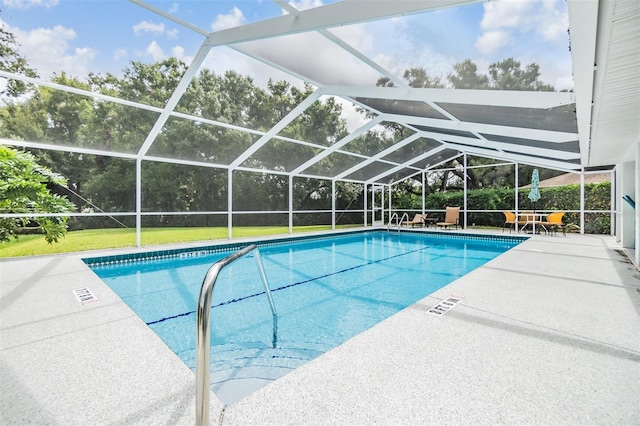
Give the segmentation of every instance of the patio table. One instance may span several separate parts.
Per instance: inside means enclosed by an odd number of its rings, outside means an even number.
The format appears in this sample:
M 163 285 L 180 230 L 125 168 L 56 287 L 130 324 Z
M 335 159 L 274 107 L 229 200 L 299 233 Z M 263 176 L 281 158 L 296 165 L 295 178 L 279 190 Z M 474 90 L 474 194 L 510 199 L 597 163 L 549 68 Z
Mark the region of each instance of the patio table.
M 427 217 L 428 218 L 424 218 L 424 224 L 426 228 L 435 227 L 435 223 L 439 220 L 437 218 L 433 218 Z
M 518 213 L 518 221 L 525 221 L 524 225 L 520 229 L 521 233 L 528 225 L 532 225 L 532 233 L 535 234 L 536 232 L 536 224 L 540 224 L 541 227 L 546 231 L 547 231 L 546 227 L 542 224 L 547 216 L 547 213 L 533 213 L 530 212 L 526 213 Z

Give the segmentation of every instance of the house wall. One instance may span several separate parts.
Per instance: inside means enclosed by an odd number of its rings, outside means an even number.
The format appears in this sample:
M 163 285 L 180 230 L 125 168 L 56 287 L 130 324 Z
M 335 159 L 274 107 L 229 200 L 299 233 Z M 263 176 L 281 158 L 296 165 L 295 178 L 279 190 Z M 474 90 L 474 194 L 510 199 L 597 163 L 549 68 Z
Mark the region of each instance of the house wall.
M 631 160 L 623 162 L 619 166 L 619 178 L 616 187 L 616 196 L 617 200 L 620 204 L 620 219 L 617 225 L 617 238 L 620 242 L 623 248 L 633 250 L 633 257 L 636 264 L 640 264 L 640 155 L 640 139 L 635 145 L 630 148 L 631 154 L 624 157 Z M 635 209 L 621 198 L 626 195 L 632 196 L 636 204 Z

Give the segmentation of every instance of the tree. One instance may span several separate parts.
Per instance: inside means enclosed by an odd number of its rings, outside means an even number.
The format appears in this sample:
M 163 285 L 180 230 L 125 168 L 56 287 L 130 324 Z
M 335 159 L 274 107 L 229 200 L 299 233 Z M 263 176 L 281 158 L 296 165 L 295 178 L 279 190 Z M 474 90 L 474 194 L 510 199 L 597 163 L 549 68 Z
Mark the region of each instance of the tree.
M 37 163 L 34 156 L 26 152 L 17 151 L 0 144 L 0 212 L 4 213 L 35 214 L 31 218 L 0 218 L 0 241 L 9 241 L 12 237 L 17 238 L 19 229 L 28 225 L 35 224 L 44 235 L 47 243 L 57 242 L 67 231 L 67 217 L 58 217 L 36 216 L 40 213 L 67 213 L 74 210 L 74 205 L 64 197 L 52 193 L 47 186 L 58 185 L 66 186 L 66 179 Z
M 553 87 L 542 82 L 539 79 L 540 74 L 539 69 L 539 64 L 531 63 L 522 68 L 521 63 L 513 58 L 510 58 L 491 64 L 489 68 L 490 85 L 492 89 L 504 90 L 539 91 L 554 91 Z
M 489 78 L 485 75 L 478 74 L 477 65 L 470 60 L 472 59 L 466 59 L 462 62 L 454 65 L 454 73 L 450 73 L 447 78 L 454 89 L 489 89 Z
M 409 86 L 416 88 L 443 88 L 444 86 L 440 79 L 429 75 L 425 69 L 421 67 L 416 67 L 408 69 L 404 73 L 403 78 L 408 82 Z
M 494 63 L 489 66 L 489 75 L 479 74 L 477 66 L 471 59 L 466 59 L 462 62 L 454 65 L 454 72 L 449 74 L 447 78 L 452 87 L 456 89 L 484 89 L 534 91 L 554 91 L 553 87 L 544 83 L 539 79 L 540 73 L 539 66 L 535 63 L 530 63 L 523 68 L 521 62 L 513 58 L 509 58 Z

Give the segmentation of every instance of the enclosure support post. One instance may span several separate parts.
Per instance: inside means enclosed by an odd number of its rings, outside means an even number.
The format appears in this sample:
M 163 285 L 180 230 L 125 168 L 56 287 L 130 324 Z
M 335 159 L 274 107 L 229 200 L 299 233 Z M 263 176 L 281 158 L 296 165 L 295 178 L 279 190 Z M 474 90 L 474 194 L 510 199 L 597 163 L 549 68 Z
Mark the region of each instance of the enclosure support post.
M 467 169 L 468 165 L 467 160 L 467 155 L 468 154 L 464 153 L 463 158 L 463 208 L 464 212 L 463 223 L 463 228 L 466 229 L 468 225 L 467 221 L 468 221 L 467 197 Z
M 288 190 L 289 206 L 288 216 L 289 234 L 293 234 L 293 175 L 289 175 L 289 186 Z
M 423 171 L 422 174 L 422 212 L 423 216 L 425 213 L 426 203 L 425 196 L 426 198 L 425 181 L 425 171 Z
M 375 209 L 375 185 L 373 184 L 371 184 L 371 199 L 370 197 L 371 205 L 371 213 L 368 211 L 367 210 L 367 215 L 371 214 L 370 218 L 371 220 L 371 226 L 374 226 L 373 216 L 373 212 Z
M 610 183 L 611 181 L 610 188 L 610 235 L 616 235 L 616 224 L 618 219 L 616 213 L 617 210 L 616 205 L 616 195 L 615 197 L 616 191 L 616 166 L 611 170 L 610 175 Z
M 389 214 L 391 214 L 392 204 L 392 186 L 390 183 L 388 186 L 388 208 Z M 382 206 L 381 215 L 381 221 L 383 225 L 385 223 L 384 212 L 384 205 Z
M 584 168 L 582 168 L 580 174 L 580 233 L 584 235 L 585 215 L 585 199 L 584 176 Z
M 332 230 L 335 230 L 336 226 L 336 181 L 332 179 L 331 184 L 332 192 L 331 190 L 332 198 L 332 211 L 331 215 L 332 219 Z
M 640 265 L 640 215 L 638 211 L 640 202 L 640 139 L 636 144 L 636 152 L 634 166 L 635 164 L 635 186 L 634 184 L 636 205 L 634 229 L 635 229 L 634 246 L 635 250 L 634 251 L 636 265 Z
M 141 247 L 141 225 L 142 227 L 141 218 L 141 213 L 142 209 L 141 200 L 142 173 L 141 170 L 142 162 L 142 158 L 137 158 L 136 161 L 136 247 Z
M 516 161 L 516 163 L 514 163 L 514 172 L 515 180 L 514 184 L 515 198 L 515 202 L 514 209 L 516 213 L 516 215 L 518 214 L 519 206 L 519 174 L 518 176 L 519 169 L 519 165 Z
M 620 199 L 624 193 L 623 191 L 624 171 L 624 164 L 618 164 L 614 167 L 615 177 L 615 187 L 612 182 L 612 190 L 614 197 L 616 201 L 613 205 L 615 208 L 615 215 L 616 219 L 615 230 L 616 242 L 621 244 L 622 238 L 622 216 L 624 207 L 624 203 L 620 203 Z
M 364 227 L 367 227 L 368 223 L 368 216 L 367 218 L 368 212 L 368 195 L 367 188 L 368 184 L 364 183 L 364 209 Z
M 228 230 L 228 239 L 232 239 L 232 229 L 233 223 L 232 219 L 233 211 L 233 183 L 232 179 L 233 171 L 230 167 L 228 170 L 227 193 L 228 191 L 228 210 L 227 217 L 228 226 L 227 224 Z

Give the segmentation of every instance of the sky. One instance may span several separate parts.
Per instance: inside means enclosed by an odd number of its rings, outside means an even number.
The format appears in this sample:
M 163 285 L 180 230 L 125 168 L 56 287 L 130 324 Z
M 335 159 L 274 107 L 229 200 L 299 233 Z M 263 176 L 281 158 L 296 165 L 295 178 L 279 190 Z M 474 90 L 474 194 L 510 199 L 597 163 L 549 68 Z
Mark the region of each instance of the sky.
M 477 64 L 480 71 L 486 72 L 490 64 L 513 56 L 524 65 L 535 61 L 540 67 L 542 80 L 559 90 L 570 89 L 573 85 L 568 33 L 568 18 L 565 0 L 497 0 L 488 2 L 330 29 L 333 33 L 389 71 L 400 77 L 409 67 L 424 67 L 431 76 L 446 77 L 454 65 L 469 58 Z M 150 63 L 173 56 L 190 63 L 205 37 L 127 0 L 0 0 L 0 23 L 15 36 L 21 53 L 43 79 L 62 71 L 82 79 L 90 73 L 121 75 L 133 60 Z M 291 67 L 298 73 L 322 84 L 374 84 L 381 74 L 345 53 L 316 32 L 240 45 L 242 50 Z M 279 16 L 285 13 L 274 0 L 223 0 L 151 1 L 147 3 L 207 32 L 212 32 Z M 251 77 L 257 85 L 264 86 L 269 78 L 277 80 L 286 79 L 297 85 L 302 84 L 300 80 L 228 47 L 213 48 L 204 64 L 218 74 L 230 69 Z M 288 3 L 300 11 L 333 1 L 328 0 L 293 0 Z M 381 0 L 351 0 L 359 7 L 366 7 L 367 3 Z

